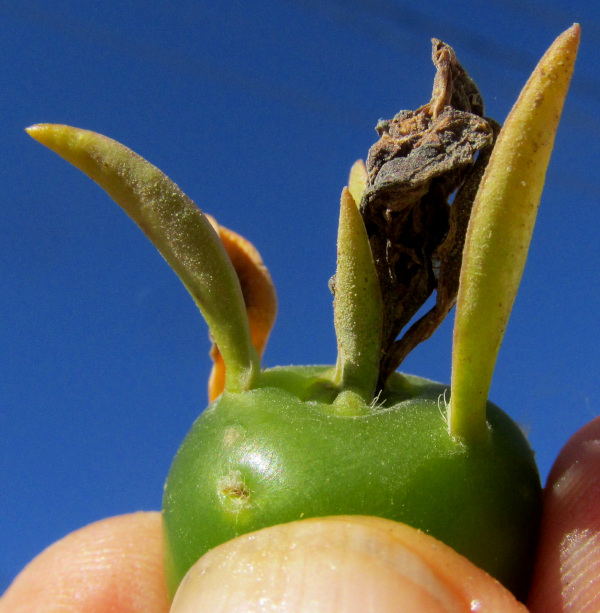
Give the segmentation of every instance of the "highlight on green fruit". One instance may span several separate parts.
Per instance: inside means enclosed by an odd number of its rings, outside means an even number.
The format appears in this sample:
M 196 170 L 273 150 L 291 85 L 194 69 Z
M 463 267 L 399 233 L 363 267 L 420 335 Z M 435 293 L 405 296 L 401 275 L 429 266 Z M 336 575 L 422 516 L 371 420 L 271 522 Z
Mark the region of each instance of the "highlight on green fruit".
M 532 450 L 518 426 L 487 398 L 495 361 L 523 269 L 555 133 L 574 64 L 580 29 L 576 24 L 557 39 L 533 73 L 501 131 L 474 203 L 463 254 L 455 325 L 451 387 L 397 371 L 381 379 L 383 303 L 378 264 L 359 206 L 375 183 L 362 161 L 354 165 L 341 199 L 337 270 L 331 285 L 334 296 L 334 324 L 339 347 L 335 366 L 289 366 L 261 370 L 260 359 L 275 315 L 276 300 L 272 284 L 258 252 L 246 241 L 209 218 L 161 171 L 119 143 L 95 133 L 62 125 L 40 124 L 27 129 L 29 134 L 97 181 L 149 237 L 192 294 L 215 339 L 209 405 L 196 420 L 175 457 L 166 482 L 163 501 L 166 576 L 171 597 L 190 567 L 208 550 L 239 535 L 269 526 L 307 518 L 341 515 L 379 516 L 414 526 L 446 543 L 501 581 L 521 599 L 527 592 L 535 553 L 542 492 Z M 421 108 L 432 121 L 447 108 L 439 101 L 452 98 L 436 80 L 432 104 Z M 483 116 L 465 113 L 478 126 L 486 126 Z M 455 60 L 447 47 L 438 61 Z

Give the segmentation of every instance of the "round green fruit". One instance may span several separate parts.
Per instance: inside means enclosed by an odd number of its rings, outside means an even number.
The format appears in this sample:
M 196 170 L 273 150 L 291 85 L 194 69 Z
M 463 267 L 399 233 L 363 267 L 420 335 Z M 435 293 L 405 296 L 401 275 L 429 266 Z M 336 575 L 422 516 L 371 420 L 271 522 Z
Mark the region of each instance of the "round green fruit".
M 305 518 L 345 514 L 375 515 L 407 523 L 440 539 L 494 576 L 518 595 L 526 594 L 535 548 L 540 505 L 540 483 L 532 452 L 525 438 L 513 421 L 495 405 L 488 403 L 489 444 L 464 447 L 449 435 L 445 414 L 446 387 L 432 381 L 396 373 L 376 403 L 369 405 L 354 398 L 332 403 L 327 397 L 328 367 L 288 367 L 264 371 L 256 389 L 240 393 L 224 393 L 199 416 L 176 455 L 166 483 L 163 505 L 169 588 L 173 592 L 189 568 L 209 549 L 234 537 L 264 527 Z

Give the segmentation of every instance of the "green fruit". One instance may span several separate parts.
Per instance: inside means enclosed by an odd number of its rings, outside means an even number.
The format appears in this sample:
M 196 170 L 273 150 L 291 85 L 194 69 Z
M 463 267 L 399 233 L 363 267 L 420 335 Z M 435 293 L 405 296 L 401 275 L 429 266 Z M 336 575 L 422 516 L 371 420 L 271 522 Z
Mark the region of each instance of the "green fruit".
M 444 405 L 447 387 L 424 379 L 395 374 L 376 405 L 361 404 L 354 415 L 341 414 L 334 403 L 307 399 L 317 389 L 320 375 L 327 386 L 327 367 L 291 367 L 265 371 L 256 389 L 239 394 L 224 393 L 198 418 L 178 451 L 167 480 L 163 503 L 168 573 L 174 588 L 199 556 L 216 545 L 261 527 L 312 517 L 347 514 L 375 515 L 408 523 L 440 539 L 492 574 L 519 595 L 526 593 L 535 548 L 540 507 L 540 483 L 532 453 L 521 431 L 503 411 L 488 402 L 489 444 L 478 446 L 459 445 L 449 434 Z
M 260 369 L 260 357 L 272 320 L 274 306 L 261 310 L 260 300 L 270 298 L 262 261 L 247 243 L 220 230 L 162 172 L 122 145 L 98 134 L 65 126 L 42 124 L 28 129 L 30 134 L 95 179 L 142 228 L 183 281 L 204 315 L 218 348 L 212 352 L 217 367 L 210 386 L 217 398 L 198 418 L 175 457 L 164 491 L 165 562 L 171 595 L 191 565 L 210 548 L 241 534 L 271 525 L 312 517 L 341 514 L 375 515 L 408 523 L 446 542 L 524 598 L 535 553 L 541 489 L 533 454 L 519 427 L 487 399 L 496 358 L 524 266 L 555 133 L 572 72 L 579 36 L 579 26 L 574 26 L 555 41 L 530 78 L 500 134 L 474 203 L 462 258 L 455 327 L 451 387 L 394 372 L 380 382 L 383 306 L 379 280 L 366 230 L 356 204 L 365 183 L 354 171 L 342 195 L 334 308 L 338 353 L 337 365 Z

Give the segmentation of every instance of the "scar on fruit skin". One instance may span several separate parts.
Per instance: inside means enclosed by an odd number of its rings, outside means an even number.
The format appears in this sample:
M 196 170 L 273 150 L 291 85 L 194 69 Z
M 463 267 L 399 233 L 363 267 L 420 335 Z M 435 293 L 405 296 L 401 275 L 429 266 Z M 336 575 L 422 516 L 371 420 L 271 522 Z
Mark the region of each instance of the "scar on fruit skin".
M 244 480 L 241 471 L 237 470 L 230 470 L 228 474 L 219 478 L 217 481 L 218 494 L 224 506 L 230 511 L 239 512 L 246 508 L 251 508 L 251 492 Z

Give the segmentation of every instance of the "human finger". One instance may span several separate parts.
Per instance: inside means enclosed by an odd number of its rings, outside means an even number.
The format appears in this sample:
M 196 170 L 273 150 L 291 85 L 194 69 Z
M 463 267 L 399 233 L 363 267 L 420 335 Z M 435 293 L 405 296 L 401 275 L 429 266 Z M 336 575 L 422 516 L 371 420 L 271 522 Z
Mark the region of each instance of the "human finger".
M 0 599 L 0 613 L 36 613 L 40 611 L 62 613 L 166 613 L 169 609 L 163 572 L 162 549 L 162 530 L 160 514 L 155 512 L 142 512 L 110 518 L 94 523 L 72 533 L 52 545 L 36 557 L 18 576 Z
M 564 447 L 552 468 L 544 494 L 544 508 L 538 557 L 529 603 L 531 611 L 535 613 L 597 613 L 600 609 L 600 418 L 596 418 L 575 434 Z
M 342 516 L 306 520 L 269 528 L 237 538 L 214 549 L 201 558 L 184 579 L 175 597 L 171 613 L 197 613 L 204 610 L 213 613 L 240 613 L 250 611 L 304 612 L 373 613 L 399 612 L 406 613 L 472 613 L 476 612 L 525 613 L 526 608 L 495 580 L 444 544 L 408 526 L 380 518 L 357 516 Z

